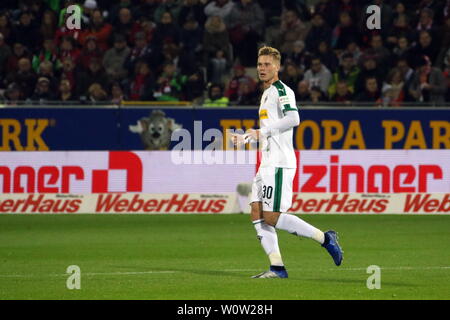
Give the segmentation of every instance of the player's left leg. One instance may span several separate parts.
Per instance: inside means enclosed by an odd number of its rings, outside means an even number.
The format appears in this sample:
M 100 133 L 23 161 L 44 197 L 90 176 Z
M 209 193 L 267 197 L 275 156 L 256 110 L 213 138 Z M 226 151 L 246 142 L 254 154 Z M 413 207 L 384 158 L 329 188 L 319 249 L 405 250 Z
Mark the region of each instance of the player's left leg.
M 313 239 L 324 247 L 332 257 L 336 265 L 340 265 L 342 261 L 342 250 L 337 241 L 337 236 L 336 232 L 331 230 L 324 233 L 320 230 L 296 216 L 292 214 L 284 213 L 289 210 L 292 204 L 292 184 L 295 173 L 295 169 L 277 168 L 274 179 L 274 191 L 273 202 L 266 203 L 263 198 L 263 216 L 266 223 L 273 226 L 278 229 L 283 230 L 295 235 Z

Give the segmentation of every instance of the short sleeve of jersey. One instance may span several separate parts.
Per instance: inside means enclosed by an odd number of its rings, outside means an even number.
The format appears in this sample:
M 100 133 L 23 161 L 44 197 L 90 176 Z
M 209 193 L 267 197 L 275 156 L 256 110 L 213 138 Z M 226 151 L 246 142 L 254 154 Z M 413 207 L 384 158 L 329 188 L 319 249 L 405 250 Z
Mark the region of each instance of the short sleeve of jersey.
M 278 81 L 274 83 L 274 85 L 278 92 L 278 105 L 280 109 L 283 113 L 284 114 L 289 111 L 298 111 L 296 104 L 295 97 L 295 95 L 292 90 L 290 90 L 283 84 L 279 81 Z

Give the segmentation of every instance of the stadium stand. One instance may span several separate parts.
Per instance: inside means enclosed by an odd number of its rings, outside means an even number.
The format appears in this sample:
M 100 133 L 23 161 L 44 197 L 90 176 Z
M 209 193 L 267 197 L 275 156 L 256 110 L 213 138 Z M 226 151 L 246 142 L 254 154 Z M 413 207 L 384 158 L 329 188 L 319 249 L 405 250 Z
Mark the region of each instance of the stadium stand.
M 390 0 L 362 1 L 346 0 L 299 0 L 285 1 L 247 0 L 23 0 L 17 1 L 3 0 L 0 5 L 0 97 L 4 105 L 49 103 L 94 104 L 108 103 L 120 104 L 124 101 L 173 102 L 186 101 L 193 105 L 201 105 L 208 99 L 211 86 L 221 87 L 230 106 L 257 105 L 261 90 L 256 77 L 255 66 L 257 48 L 264 44 L 279 48 L 283 56 L 282 79 L 297 92 L 298 104 L 373 105 L 380 106 L 425 105 L 442 106 L 449 102 L 450 36 L 450 1 L 428 0 L 414 1 Z M 373 2 L 381 7 L 381 29 L 369 30 L 366 26 L 366 7 Z M 81 29 L 71 29 L 66 26 L 69 5 L 77 5 L 81 10 Z

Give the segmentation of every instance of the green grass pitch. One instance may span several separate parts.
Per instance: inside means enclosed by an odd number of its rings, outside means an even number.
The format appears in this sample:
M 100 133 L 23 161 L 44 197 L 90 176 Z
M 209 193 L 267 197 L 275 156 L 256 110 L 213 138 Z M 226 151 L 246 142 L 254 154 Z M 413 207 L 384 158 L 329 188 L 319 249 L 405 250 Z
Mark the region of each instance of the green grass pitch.
M 282 231 L 278 232 L 281 251 L 289 273 L 289 279 L 253 279 L 249 277 L 268 268 L 268 261 L 256 237 L 255 231 L 249 220 L 249 215 L 230 215 L 0 215 L 0 299 L 150 299 L 154 300 L 229 299 L 271 300 L 286 299 L 450 299 L 450 216 L 342 215 L 305 215 L 301 217 L 322 230 L 335 229 L 339 233 L 341 245 L 345 251 L 343 265 L 336 267 L 327 252 L 312 240 L 299 238 Z M 65 271 L 70 264 L 81 268 L 81 289 L 69 290 L 66 286 L 68 275 Z M 381 289 L 367 289 L 366 282 L 369 275 L 366 269 L 370 264 L 381 267 Z

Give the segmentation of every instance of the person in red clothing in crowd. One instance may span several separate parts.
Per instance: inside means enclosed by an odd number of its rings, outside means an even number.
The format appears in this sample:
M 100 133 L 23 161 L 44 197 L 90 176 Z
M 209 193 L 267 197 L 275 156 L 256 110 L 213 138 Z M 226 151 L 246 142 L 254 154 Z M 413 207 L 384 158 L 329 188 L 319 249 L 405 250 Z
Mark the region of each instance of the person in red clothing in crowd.
M 80 56 L 81 55 L 81 51 L 76 47 L 76 44 L 74 39 L 70 37 L 64 37 L 61 42 L 60 46 L 59 59 L 61 61 L 68 57 L 72 59 L 75 64 L 77 64 Z
M 256 85 L 256 83 L 254 79 L 246 74 L 245 68 L 241 65 L 236 65 L 234 68 L 234 75 L 232 79 L 230 81 L 228 87 L 226 91 L 225 96 L 229 98 L 230 101 L 234 101 L 238 99 L 239 90 L 240 84 L 243 80 L 247 80 L 251 91 L 255 91 Z
M 66 57 L 62 62 L 62 69 L 60 79 L 67 79 L 70 83 L 70 85 L 72 89 L 76 89 L 76 77 L 75 66 L 76 66 L 72 58 L 70 57 Z
M 148 101 L 155 100 L 153 96 L 153 92 L 155 88 L 155 80 L 147 62 L 144 60 L 139 60 L 135 66 L 135 74 L 128 86 L 128 100 L 135 101 Z
M 96 59 L 101 61 L 103 58 L 103 54 L 102 50 L 99 49 L 97 43 L 97 39 L 93 36 L 89 36 L 86 40 L 85 44 L 81 52 L 80 58 L 80 64 L 83 69 L 87 70 L 89 67 L 91 60 L 95 58 Z
M 110 36 L 112 32 L 112 26 L 104 21 L 104 18 L 101 10 L 97 9 L 92 12 L 92 17 L 89 28 L 80 35 L 79 39 L 79 43 L 83 46 L 88 38 L 94 36 L 97 40 L 99 48 L 104 51 L 109 48 L 109 42 Z
M 155 29 L 156 29 L 156 24 L 149 18 L 145 16 L 141 16 L 133 25 L 131 32 L 130 38 L 130 42 L 134 45 L 136 45 L 136 38 L 137 34 L 143 33 L 146 41 L 147 43 L 151 43 Z

